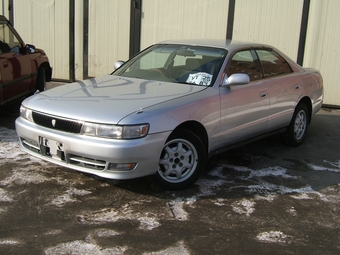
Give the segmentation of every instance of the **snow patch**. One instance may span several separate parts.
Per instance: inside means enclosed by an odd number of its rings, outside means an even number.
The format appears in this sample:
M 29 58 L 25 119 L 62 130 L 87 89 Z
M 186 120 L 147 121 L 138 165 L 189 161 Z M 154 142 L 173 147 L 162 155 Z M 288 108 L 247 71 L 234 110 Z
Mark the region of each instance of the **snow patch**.
M 8 194 L 9 193 L 5 190 L 1 188 L 0 189 L 0 202 L 12 202 L 13 200 L 12 196 Z
M 0 245 L 14 245 L 19 244 L 21 243 L 17 240 L 13 239 L 0 239 Z
M 103 249 L 99 246 L 97 244 L 89 243 L 82 241 L 77 240 L 72 242 L 64 243 L 59 244 L 53 247 L 51 247 L 45 250 L 45 254 L 48 255 L 52 255 L 73 254 L 94 254 L 101 255 L 122 254 L 128 249 L 125 247 L 118 247 Z
M 222 173 L 226 165 L 222 165 L 217 167 L 209 172 L 208 176 L 215 177 L 212 179 L 205 177 L 206 178 L 201 178 L 195 183 L 199 186 L 200 190 L 200 194 L 197 195 L 200 196 L 207 196 L 214 195 L 220 188 L 222 186 L 227 182 L 225 175 Z
M 218 206 L 223 206 L 227 204 L 225 202 L 228 200 L 221 198 L 217 198 L 217 200 L 213 203 Z
M 177 220 L 182 221 L 187 221 L 189 217 L 188 213 L 184 210 L 183 205 L 184 207 L 184 203 L 181 199 L 177 199 L 173 201 L 171 201 L 168 203 L 167 204 L 168 209 L 170 210 L 170 214 Z
M 189 255 L 191 254 L 187 248 L 185 246 L 183 241 L 179 241 L 176 246 L 170 247 L 164 250 L 160 251 L 147 253 L 143 253 L 143 255 L 169 255 L 178 254 L 185 255 Z
M 333 162 L 327 161 L 325 160 L 324 162 L 328 163 L 334 167 L 337 167 L 337 170 L 336 168 L 332 168 L 320 166 L 315 165 L 311 164 L 307 164 L 307 166 L 311 169 L 315 171 L 326 171 L 340 173 L 340 162 L 339 164 L 340 160 L 339 162 Z
M 290 208 L 286 211 L 291 214 L 293 216 L 297 216 L 297 213 L 295 208 L 293 207 Z
M 270 202 L 274 201 L 276 199 L 277 195 L 270 194 L 265 196 L 263 195 L 255 195 L 255 200 L 259 201 L 264 200 Z
M 334 167 L 338 168 L 340 172 L 340 158 L 338 161 L 334 162 L 326 160 L 324 160 L 324 162 L 329 164 L 333 166 Z
M 237 201 L 235 202 L 231 205 L 234 212 L 241 214 L 245 214 L 248 216 L 254 212 L 255 210 L 254 206 L 255 206 L 256 203 L 251 199 L 250 200 L 246 199 L 241 199 L 243 200 Z
M 279 231 L 271 231 L 269 232 L 264 232 L 257 235 L 256 239 L 261 242 L 270 243 L 290 243 L 290 242 L 292 238 L 291 236 L 286 235 L 283 233 Z
M 97 236 L 100 237 L 107 237 L 119 235 L 120 233 L 110 229 L 99 229 L 95 231 Z
M 273 176 L 277 177 L 281 177 L 289 179 L 295 179 L 298 177 L 292 176 L 287 174 L 287 169 L 277 166 L 273 167 L 272 167 L 256 170 L 249 169 L 250 173 L 249 177 L 247 178 L 264 177 Z
M 91 191 L 75 189 L 76 188 L 71 188 L 66 191 L 65 194 L 62 195 L 57 197 L 51 201 L 51 204 L 56 206 L 61 207 L 68 203 L 74 202 L 78 202 L 79 200 L 76 199 L 75 196 L 84 196 L 92 193 Z
M 81 223 L 86 224 L 104 224 L 110 222 L 115 222 L 122 219 L 125 220 L 136 220 L 140 222 L 139 229 L 147 230 L 151 230 L 160 226 L 160 224 L 157 219 L 156 216 L 151 213 L 145 212 L 142 213 L 138 211 L 138 212 L 133 211 L 129 206 L 130 205 L 126 205 L 119 209 L 111 208 L 103 209 L 99 211 L 90 213 L 86 215 L 82 215 L 78 216 Z
M 46 235 L 57 235 L 63 233 L 63 231 L 59 229 L 54 229 L 56 230 L 51 230 L 43 234 Z
M 33 184 L 37 184 L 45 182 L 50 180 L 38 172 L 37 166 L 33 165 L 26 165 L 26 166 L 18 168 L 12 169 L 12 175 L 4 180 L 0 181 L 1 186 L 2 185 L 6 185 L 11 186 L 16 185 Z

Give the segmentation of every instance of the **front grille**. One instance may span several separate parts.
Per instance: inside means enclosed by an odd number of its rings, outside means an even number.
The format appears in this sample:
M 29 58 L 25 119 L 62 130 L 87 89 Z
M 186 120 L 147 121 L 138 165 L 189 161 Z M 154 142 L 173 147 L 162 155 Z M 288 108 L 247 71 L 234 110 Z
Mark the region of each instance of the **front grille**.
M 80 122 L 60 118 L 35 112 L 32 113 L 32 114 L 34 122 L 39 125 L 52 129 L 71 133 L 76 133 L 76 134 L 80 133 L 82 127 L 82 123 Z

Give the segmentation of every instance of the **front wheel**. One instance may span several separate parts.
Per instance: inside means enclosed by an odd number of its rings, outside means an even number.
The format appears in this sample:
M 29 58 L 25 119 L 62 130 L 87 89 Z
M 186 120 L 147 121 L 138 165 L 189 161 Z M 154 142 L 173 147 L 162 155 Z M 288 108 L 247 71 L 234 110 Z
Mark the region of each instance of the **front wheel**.
M 285 134 L 282 135 L 283 141 L 292 146 L 298 146 L 302 143 L 305 138 L 307 132 L 309 121 L 309 112 L 307 106 L 303 103 L 302 103 L 297 106 L 290 124 Z
M 158 170 L 155 176 L 156 180 L 161 187 L 167 190 L 178 190 L 187 188 L 197 181 L 204 169 L 206 161 L 206 156 L 205 149 L 202 142 L 196 134 L 186 129 L 181 129 L 171 134 L 163 148 L 160 157 Z

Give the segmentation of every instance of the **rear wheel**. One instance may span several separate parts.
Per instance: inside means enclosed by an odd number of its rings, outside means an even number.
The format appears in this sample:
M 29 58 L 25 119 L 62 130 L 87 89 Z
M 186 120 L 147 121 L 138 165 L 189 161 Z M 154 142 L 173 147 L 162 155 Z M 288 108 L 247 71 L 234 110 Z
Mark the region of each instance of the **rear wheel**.
M 309 121 L 309 112 L 307 106 L 303 103 L 301 103 L 297 106 L 290 124 L 285 134 L 282 135 L 283 141 L 292 146 L 298 146 L 302 143 L 305 138 L 307 132 Z
M 155 176 L 156 180 L 161 187 L 167 190 L 177 190 L 187 188 L 197 181 L 204 169 L 206 161 L 205 149 L 202 142 L 196 134 L 186 129 L 181 129 L 171 134 L 163 148 L 162 151 L 159 162 L 159 168 Z
M 36 83 L 36 90 L 41 91 L 39 92 L 45 91 L 46 87 L 46 80 L 45 69 L 44 67 L 40 67 L 38 73 Z

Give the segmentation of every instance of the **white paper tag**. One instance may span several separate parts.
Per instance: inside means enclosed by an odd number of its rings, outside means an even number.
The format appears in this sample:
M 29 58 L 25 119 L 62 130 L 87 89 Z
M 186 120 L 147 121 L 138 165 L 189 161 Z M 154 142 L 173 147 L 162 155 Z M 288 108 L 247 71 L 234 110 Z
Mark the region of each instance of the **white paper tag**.
M 209 86 L 211 83 L 213 75 L 212 75 L 208 73 L 202 72 L 198 72 L 200 73 L 190 74 L 186 82 L 192 84 L 207 86 Z

